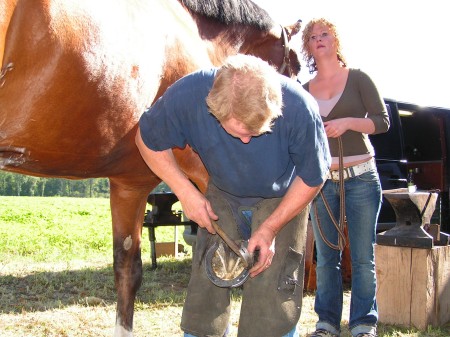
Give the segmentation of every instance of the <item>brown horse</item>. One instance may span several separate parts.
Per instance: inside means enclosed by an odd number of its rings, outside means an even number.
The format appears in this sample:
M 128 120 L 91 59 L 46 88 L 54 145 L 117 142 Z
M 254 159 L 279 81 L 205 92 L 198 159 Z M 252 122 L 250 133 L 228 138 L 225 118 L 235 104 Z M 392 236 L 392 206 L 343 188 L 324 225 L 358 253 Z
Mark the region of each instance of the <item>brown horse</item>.
M 8 171 L 37 176 L 77 179 L 96 177 L 108 177 L 110 182 L 110 199 L 112 215 L 115 283 L 118 294 L 115 336 L 132 336 L 134 301 L 142 279 L 142 265 L 140 251 L 142 222 L 148 194 L 161 181 L 147 167 L 140 156 L 134 142 L 139 117 L 174 81 L 198 68 L 221 64 L 228 55 L 239 53 L 252 54 L 268 61 L 288 76 L 297 75 L 301 67 L 296 54 L 288 47 L 288 40 L 300 30 L 299 24 L 284 28 L 274 22 L 267 13 L 249 0 L 232 1 L 222 0 L 97 0 L 0 0 L 0 60 L 2 64 L 0 75 L 0 168 Z M 208 175 L 197 155 L 190 148 L 176 150 L 177 159 L 185 173 L 204 191 L 208 180 Z

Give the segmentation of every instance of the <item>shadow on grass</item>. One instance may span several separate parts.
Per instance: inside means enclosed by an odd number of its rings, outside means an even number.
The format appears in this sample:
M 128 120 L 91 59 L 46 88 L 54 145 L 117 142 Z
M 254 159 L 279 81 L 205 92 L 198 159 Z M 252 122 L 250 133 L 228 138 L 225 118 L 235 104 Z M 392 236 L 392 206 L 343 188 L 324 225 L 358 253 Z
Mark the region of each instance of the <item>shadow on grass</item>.
M 76 305 L 114 305 L 117 301 L 117 294 L 114 284 L 114 274 L 112 264 L 103 268 L 89 268 L 78 270 L 67 270 L 55 272 L 35 272 L 23 277 L 7 275 L 0 275 L 0 313 L 18 313 L 32 311 L 42 311 Z M 170 303 L 182 305 L 190 275 L 191 259 L 178 260 L 172 259 L 161 259 L 158 263 L 158 269 L 152 270 L 149 264 L 143 264 L 143 280 L 142 285 L 137 295 L 136 301 L 143 303 Z
M 101 268 L 89 268 L 78 270 L 67 270 L 55 272 L 35 272 L 23 277 L 7 275 L 0 275 L 0 313 L 7 314 L 19 314 L 25 312 L 41 312 L 54 309 L 66 308 L 72 306 L 114 306 L 117 300 L 117 295 L 114 285 L 114 275 L 112 265 L 106 265 Z M 159 258 L 157 270 L 151 270 L 151 264 L 143 264 L 143 282 L 136 299 L 136 303 L 148 304 L 165 306 L 169 305 L 182 306 L 184 302 L 191 269 L 191 258 L 179 260 L 172 258 Z M 406 336 L 423 337 L 450 337 L 450 322 L 439 328 L 434 328 L 423 331 L 399 327 L 392 325 L 379 324 L 378 333 L 380 337 Z M 233 289 L 232 295 L 235 300 L 240 300 L 241 294 L 240 289 Z M 348 328 L 344 324 L 342 337 L 351 337 Z M 314 297 L 314 292 L 305 292 L 306 297 Z

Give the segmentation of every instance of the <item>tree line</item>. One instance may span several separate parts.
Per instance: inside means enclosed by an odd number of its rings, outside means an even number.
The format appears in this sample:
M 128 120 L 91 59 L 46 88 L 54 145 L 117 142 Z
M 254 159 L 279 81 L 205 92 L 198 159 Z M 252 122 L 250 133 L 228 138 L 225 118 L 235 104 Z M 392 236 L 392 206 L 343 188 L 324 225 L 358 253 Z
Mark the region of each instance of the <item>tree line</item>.
M 54 197 L 77 197 L 90 198 L 109 197 L 109 180 L 106 178 L 93 178 L 78 180 L 73 180 L 58 178 L 46 178 L 30 176 L 2 171 L 0 171 L 0 195 L 5 196 L 40 196 L 45 197 L 49 196 Z M 170 190 L 165 183 L 162 183 L 155 188 L 153 192 L 169 192 Z

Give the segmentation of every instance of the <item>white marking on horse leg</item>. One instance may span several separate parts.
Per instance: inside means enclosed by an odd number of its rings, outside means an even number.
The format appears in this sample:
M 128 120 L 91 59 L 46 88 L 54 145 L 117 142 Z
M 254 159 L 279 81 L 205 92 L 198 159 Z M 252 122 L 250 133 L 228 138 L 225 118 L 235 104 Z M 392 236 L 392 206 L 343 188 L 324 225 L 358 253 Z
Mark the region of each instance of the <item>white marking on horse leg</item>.
M 123 246 L 125 250 L 129 250 L 131 248 L 132 244 L 131 234 L 130 236 L 129 234 L 129 236 L 125 238 L 123 245 Z
M 116 323 L 114 334 L 114 337 L 133 337 L 133 333 L 132 332 L 125 329 L 118 323 Z

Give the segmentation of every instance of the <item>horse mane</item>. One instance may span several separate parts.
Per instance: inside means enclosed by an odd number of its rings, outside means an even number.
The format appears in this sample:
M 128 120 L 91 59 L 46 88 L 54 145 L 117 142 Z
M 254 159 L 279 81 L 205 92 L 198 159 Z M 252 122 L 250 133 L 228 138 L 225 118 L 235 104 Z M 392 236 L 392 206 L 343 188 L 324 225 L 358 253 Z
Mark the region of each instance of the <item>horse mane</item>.
M 226 25 L 235 24 L 239 24 L 252 26 L 264 31 L 269 31 L 275 24 L 273 20 L 266 11 L 249 0 L 179 0 L 188 10 L 200 15 L 216 20 Z

